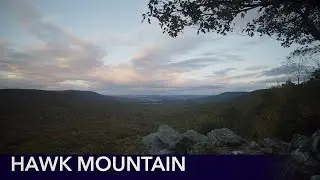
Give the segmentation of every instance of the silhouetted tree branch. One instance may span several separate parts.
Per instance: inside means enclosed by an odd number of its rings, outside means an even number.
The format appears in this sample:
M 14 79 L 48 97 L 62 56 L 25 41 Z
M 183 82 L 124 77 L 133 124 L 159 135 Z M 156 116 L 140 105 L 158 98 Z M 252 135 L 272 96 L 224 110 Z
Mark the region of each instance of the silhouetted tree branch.
M 266 35 L 270 36 L 275 35 L 283 47 L 288 47 L 295 43 L 305 46 L 320 41 L 320 0 L 150 0 L 148 4 L 148 11 L 143 15 L 143 19 L 148 19 L 149 24 L 152 18 L 157 19 L 164 33 L 168 33 L 170 36 L 175 37 L 184 30 L 185 27 L 194 26 L 198 28 L 198 33 L 215 32 L 219 34 L 225 35 L 233 31 L 235 26 L 233 20 L 238 16 L 244 18 L 249 11 L 256 11 L 260 14 L 253 18 L 242 31 L 248 35 L 253 36 L 257 34 L 261 36 Z

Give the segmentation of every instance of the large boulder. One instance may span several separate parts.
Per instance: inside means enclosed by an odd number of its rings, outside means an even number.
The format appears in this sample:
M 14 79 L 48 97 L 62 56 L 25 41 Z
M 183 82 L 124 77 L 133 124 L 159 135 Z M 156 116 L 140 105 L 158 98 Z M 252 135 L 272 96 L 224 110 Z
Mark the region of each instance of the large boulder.
M 142 142 L 146 147 L 148 153 L 153 154 L 163 153 L 159 151 L 164 151 L 164 149 L 166 149 L 170 147 L 170 145 L 176 143 L 179 138 L 180 138 L 180 134 L 171 127 L 167 125 L 161 125 L 158 129 L 158 131 L 154 133 L 152 133 L 142 138 Z
M 277 179 L 284 180 L 288 179 L 293 180 L 299 180 L 303 179 L 307 180 L 314 175 L 317 171 L 318 162 L 313 159 L 307 152 L 300 151 L 300 149 L 295 149 L 297 150 L 292 151 L 289 157 L 288 155 L 287 158 L 283 165 L 279 174 L 280 177 L 276 178 Z
M 283 153 L 288 151 L 290 146 L 290 144 L 280 140 L 276 139 L 272 139 L 268 137 L 268 138 L 263 139 L 260 143 L 264 148 L 268 148 L 272 149 L 272 152 L 275 153 Z
M 194 145 L 190 151 L 190 154 L 207 154 L 206 151 L 208 149 L 209 149 L 211 148 L 207 146 L 210 145 L 206 142 L 199 142 L 195 144 Z
M 315 155 L 318 160 L 320 161 L 320 129 L 318 130 L 313 134 L 311 140 L 312 138 L 312 151 Z
M 155 154 L 162 150 L 163 149 L 167 147 L 166 144 L 165 144 L 157 137 L 157 133 L 152 133 L 142 138 L 142 143 L 146 146 L 147 152 L 147 153 L 151 154 Z
M 248 149 L 251 150 L 261 150 L 261 146 L 257 143 L 254 141 L 250 142 L 248 145 Z
M 298 149 L 294 151 L 291 154 L 291 155 L 298 163 L 298 164 L 302 165 L 301 168 L 305 167 L 309 167 L 304 169 L 312 169 L 312 167 L 314 167 L 319 163 L 314 159 L 312 158 L 308 152 L 303 152 Z
M 320 180 L 320 175 L 315 175 L 311 177 L 310 180 Z
M 189 140 L 194 142 L 207 141 L 208 139 L 208 137 L 204 135 L 200 134 L 193 130 L 188 130 L 188 131 L 180 135 L 183 137 L 189 139 Z
M 265 148 L 261 148 L 261 151 L 260 149 L 261 153 L 266 154 L 273 154 L 274 152 L 272 148 L 268 148 L 264 147 Z
M 210 132 L 207 134 L 209 141 L 213 144 L 220 146 L 229 146 L 233 147 L 236 146 L 240 146 L 246 143 L 246 140 L 236 134 L 229 129 L 225 128 L 220 128 L 222 129 L 215 129 Z
M 306 136 L 299 134 L 295 134 L 297 135 L 294 135 L 290 143 L 290 150 L 294 150 L 300 148 L 301 148 L 307 144 L 309 140 L 310 139 Z
M 259 144 L 253 141 L 249 142 L 227 128 L 215 129 L 208 133 L 207 136 L 200 134 L 193 130 L 189 130 L 182 134 L 180 134 L 170 126 L 166 125 L 161 125 L 156 133 L 152 133 L 142 138 L 142 142 L 146 147 L 149 154 L 170 154 L 174 153 L 185 154 L 251 154 L 283 154 L 281 153 L 291 154 L 292 163 L 295 168 L 300 169 L 302 174 L 309 171 L 302 169 L 314 168 L 319 165 L 320 155 L 320 130 L 316 131 L 311 138 L 301 135 L 295 135 L 290 144 L 277 139 L 266 138 L 259 142 Z
M 193 130 L 188 130 L 188 131 L 182 134 L 181 135 L 176 141 L 175 143 L 171 143 L 169 149 L 177 153 L 181 153 L 185 154 L 186 153 L 190 153 L 190 152 L 195 144 L 198 142 L 207 142 L 208 140 L 208 138 L 204 135 L 200 134 Z
M 194 144 L 194 145 L 190 151 L 188 152 L 191 154 L 203 154 L 201 155 L 206 154 L 223 154 L 221 149 L 214 144 L 213 144 L 209 141 L 201 141 Z
M 308 178 L 317 173 L 319 173 L 319 162 L 312 157 L 308 152 L 303 152 L 298 149 L 291 153 L 292 158 L 295 160 L 295 164 L 297 167 L 295 168 L 297 172 L 298 177 L 299 176 Z
M 244 154 L 262 154 L 266 152 L 263 152 L 263 148 L 257 143 L 254 141 L 249 142 L 251 143 L 246 143 L 245 145 L 241 147 L 241 152 L 242 150 Z
M 156 131 L 156 136 L 165 144 L 169 146 L 173 143 L 174 143 L 180 138 L 180 134 L 175 130 L 171 127 L 167 125 L 161 125 L 158 129 L 157 133 Z
M 293 139 L 291 143 L 291 148 L 297 147 L 294 151 L 292 151 L 284 167 L 285 167 L 286 173 L 286 179 L 312 179 L 311 177 L 315 178 L 314 175 L 319 175 L 320 173 L 319 150 L 319 139 L 320 131 L 318 130 L 313 134 L 311 138 L 306 139 L 305 137 L 301 136 L 297 136 L 293 137 Z M 299 139 L 301 140 L 300 143 L 298 143 Z M 294 146 L 296 142 L 297 146 Z

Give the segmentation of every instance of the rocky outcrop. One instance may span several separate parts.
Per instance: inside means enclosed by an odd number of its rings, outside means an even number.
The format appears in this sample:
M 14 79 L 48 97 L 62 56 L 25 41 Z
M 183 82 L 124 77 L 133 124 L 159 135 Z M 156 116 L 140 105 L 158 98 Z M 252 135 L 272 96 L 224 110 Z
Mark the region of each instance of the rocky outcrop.
M 208 139 L 208 137 L 204 135 L 200 134 L 193 130 L 188 130 L 188 131 L 180 135 L 179 138 L 177 138 L 175 142 L 170 144 L 169 149 L 174 152 L 177 153 L 183 153 L 181 154 L 190 153 L 192 150 L 194 145 L 199 142 L 207 143 Z
M 293 173 L 296 179 L 302 179 L 311 177 L 311 176 L 316 174 L 320 175 L 320 167 L 319 158 L 320 154 L 319 150 L 320 136 L 320 130 L 317 130 L 309 139 L 301 138 L 300 137 L 301 143 L 296 143 L 299 145 L 297 149 L 293 150 L 290 157 L 289 162 L 291 162 L 291 168 L 297 170 Z M 292 144 L 291 147 L 293 146 Z
M 312 136 L 312 151 L 315 155 L 318 160 L 320 160 L 320 130 L 316 131 Z
M 165 149 L 170 147 L 170 145 L 175 144 L 180 137 L 180 134 L 175 130 L 171 127 L 167 125 L 161 125 L 158 129 L 158 131 L 154 133 L 152 133 L 142 138 L 142 142 L 146 147 L 147 149 L 147 153 L 152 154 L 164 154 L 165 152 L 169 152 L 169 150 Z
M 320 180 L 320 175 L 315 175 L 311 177 L 311 180 Z
M 193 130 L 189 130 L 181 135 L 183 136 L 183 137 L 188 139 L 194 142 L 198 142 L 207 141 L 208 139 L 208 137 L 204 135 L 200 134 Z
M 147 153 L 154 154 L 161 151 L 162 149 L 166 148 L 166 145 L 157 137 L 157 133 L 152 133 L 142 138 L 142 143 L 145 145 L 147 149 Z
M 273 139 L 268 137 L 269 138 L 266 138 L 260 141 L 260 143 L 262 146 L 263 147 L 271 150 L 272 153 L 284 153 L 288 151 L 290 146 L 290 144 L 283 141 L 277 139 Z
M 207 135 L 211 143 L 214 144 L 221 146 L 230 146 L 234 147 L 244 145 L 242 144 L 246 143 L 246 140 L 236 134 L 229 129 L 225 128 L 221 128 L 223 129 L 215 129 L 208 133 Z
M 264 154 L 283 153 L 287 153 L 290 148 L 290 144 L 280 140 L 268 138 L 263 139 L 258 143 L 253 141 L 249 142 L 245 139 L 240 136 L 229 129 L 225 128 L 215 129 L 209 132 L 207 136 L 200 134 L 193 130 L 189 130 L 184 133 L 180 134 L 175 130 L 171 127 L 167 125 L 161 125 L 158 129 L 158 131 L 150 134 L 141 139 L 146 148 L 148 153 L 153 154 L 163 153 L 164 152 L 190 154 L 240 154 L 241 151 L 244 154 Z M 303 144 L 299 138 L 296 138 L 300 140 L 293 141 L 293 147 L 299 146 L 299 144 Z M 160 151 L 165 149 L 165 151 Z
M 249 143 L 248 148 L 250 150 L 257 150 L 257 151 L 261 150 L 261 146 L 257 143 L 254 141 L 253 141 Z
M 157 153 L 154 154 L 163 155 L 168 154 L 172 154 L 172 152 L 167 149 L 163 149 Z
M 309 138 L 306 136 L 299 134 L 295 134 L 297 135 L 294 135 L 291 141 L 290 146 L 290 150 L 294 150 L 304 146 L 308 143 Z
M 180 135 L 178 132 L 171 127 L 167 125 L 161 125 L 156 133 L 156 135 L 159 139 L 161 141 L 165 144 L 169 145 L 176 142 L 179 139 Z
M 284 154 L 289 155 L 283 170 L 284 179 L 310 179 L 313 175 L 313 179 L 320 177 L 314 175 L 320 174 L 320 168 L 319 164 L 320 158 L 320 130 L 316 131 L 310 138 L 303 135 L 296 134 L 289 143 L 273 138 L 266 138 L 256 142 L 254 141 L 248 141 L 227 128 L 215 129 L 211 131 L 207 135 L 200 134 L 193 130 L 189 130 L 181 134 L 168 125 L 161 125 L 156 133 L 152 133 L 142 138 L 142 142 L 146 148 L 146 153 L 153 154 L 228 154 L 232 155 L 255 154 Z

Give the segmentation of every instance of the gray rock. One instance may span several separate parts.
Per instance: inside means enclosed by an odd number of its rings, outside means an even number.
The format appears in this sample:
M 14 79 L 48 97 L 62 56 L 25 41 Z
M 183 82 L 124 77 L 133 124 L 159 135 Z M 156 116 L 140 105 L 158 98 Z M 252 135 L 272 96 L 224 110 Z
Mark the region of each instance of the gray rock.
M 263 139 L 261 142 L 261 143 L 264 147 L 273 148 L 279 148 L 279 144 L 274 140 L 268 137 L 268 138 Z
M 260 151 L 264 154 L 272 154 L 273 152 L 272 148 L 261 148 Z
M 170 144 L 169 149 L 170 150 L 176 153 L 181 154 L 185 154 L 189 152 L 192 147 L 192 146 L 196 143 L 182 136 L 175 142 Z
M 256 150 L 251 150 L 249 151 L 244 151 L 244 154 L 251 155 L 262 155 L 265 154 L 260 151 Z
M 142 142 L 146 147 L 148 153 L 153 154 L 158 152 L 167 147 L 166 146 L 157 136 L 157 133 L 152 133 L 142 138 Z
M 172 152 L 167 149 L 163 149 L 157 153 L 154 153 L 158 155 L 163 155 L 172 154 Z
M 200 134 L 193 130 L 188 130 L 188 131 L 182 134 L 182 137 L 189 139 L 189 140 L 194 142 L 207 141 L 208 139 L 208 137 L 204 135 Z
M 310 180 L 320 180 L 320 175 L 315 175 L 311 177 Z
M 195 144 L 190 151 L 190 154 L 204 154 L 204 149 L 206 148 L 207 144 L 206 142 L 199 142 Z
M 236 134 L 229 129 L 225 128 L 221 128 L 223 129 L 217 129 L 213 130 L 207 134 L 209 140 L 212 144 L 226 146 L 224 145 L 231 146 L 238 146 L 242 145 L 246 143 L 246 140 Z
M 245 144 L 245 145 L 241 147 L 242 151 L 246 154 L 264 154 L 261 151 L 262 147 L 257 143 L 254 141 L 249 142 L 251 143 Z
M 319 143 L 319 138 L 320 132 L 318 129 L 312 136 L 309 140 L 305 140 L 305 138 L 304 137 L 304 141 L 298 148 L 291 152 L 288 162 L 286 165 L 288 174 L 289 174 L 290 179 L 310 179 L 310 177 L 312 177 L 311 179 L 320 178 L 313 175 L 318 174 L 320 174 L 319 152 Z M 292 141 L 296 141 L 294 140 L 299 138 L 294 137 Z
M 192 149 L 193 146 L 198 142 L 204 142 L 208 141 L 208 138 L 205 136 L 201 134 L 198 134 L 196 131 L 192 130 L 188 130 L 188 131 L 180 135 L 179 138 L 177 138 L 175 142 L 170 144 L 169 149 L 170 150 L 176 153 L 183 154 L 189 153 Z
M 307 152 L 303 152 L 299 151 L 299 149 L 296 150 L 291 153 L 291 156 L 295 159 L 300 163 L 306 164 L 310 164 L 311 163 L 312 165 L 312 162 L 315 162 L 310 156 Z
M 193 130 L 189 130 L 181 135 L 175 130 L 171 127 L 167 125 L 161 125 L 158 129 L 158 131 L 142 138 L 142 141 L 148 150 L 148 153 L 158 153 L 162 150 L 166 149 L 172 153 L 189 153 L 194 145 L 198 142 L 203 141 L 208 141 L 208 137 L 204 135 L 200 134 Z
M 316 156 L 319 161 L 320 159 L 320 129 L 318 130 L 313 134 L 311 140 L 312 138 L 312 152 L 315 153 Z
M 209 141 L 205 142 L 207 141 L 201 141 L 194 144 L 194 145 L 190 151 L 188 152 L 191 154 L 218 154 L 218 153 L 214 147 L 213 144 L 212 145 Z
M 294 135 L 290 143 L 290 150 L 294 150 L 301 147 L 305 146 L 308 142 L 309 138 L 306 136 L 299 134 L 295 134 L 297 135 Z
M 232 151 L 231 154 L 234 155 L 241 155 L 246 154 L 242 151 Z
M 161 125 L 158 129 L 158 131 L 154 133 L 152 133 L 142 138 L 142 143 L 146 146 L 147 150 L 147 152 L 152 154 L 159 153 L 161 150 L 169 148 L 171 144 L 173 144 L 177 142 L 180 137 L 181 137 L 179 133 L 169 126 L 167 125 Z
M 280 169 L 279 177 L 275 179 L 285 180 L 288 179 L 292 180 L 309 179 L 313 174 L 314 176 L 314 164 L 313 164 L 309 162 L 310 156 L 306 153 L 299 151 L 299 149 L 296 149 L 296 150 L 292 152 L 290 156 L 287 157 L 287 158 Z M 311 169 L 313 166 L 313 170 Z
M 319 162 L 318 162 L 314 159 L 313 158 L 308 152 L 303 152 L 298 149 L 291 153 L 291 157 L 295 160 L 295 165 L 298 166 L 294 169 L 297 169 L 298 172 L 306 177 L 310 177 L 312 175 L 317 172 L 317 170 L 319 167 Z
M 248 146 L 249 150 L 261 150 L 261 146 L 257 143 L 255 141 L 251 141 L 253 142 L 250 142 Z
M 171 127 L 167 125 L 161 125 L 156 133 L 156 136 L 165 144 L 169 146 L 170 146 L 170 144 L 174 143 L 180 138 L 180 134 L 175 130 Z
M 268 137 L 268 138 L 263 139 L 260 143 L 263 147 L 267 148 L 271 148 L 272 150 L 272 152 L 276 153 L 280 153 L 287 152 L 290 146 L 290 144 L 280 140 L 274 139 L 272 139 Z

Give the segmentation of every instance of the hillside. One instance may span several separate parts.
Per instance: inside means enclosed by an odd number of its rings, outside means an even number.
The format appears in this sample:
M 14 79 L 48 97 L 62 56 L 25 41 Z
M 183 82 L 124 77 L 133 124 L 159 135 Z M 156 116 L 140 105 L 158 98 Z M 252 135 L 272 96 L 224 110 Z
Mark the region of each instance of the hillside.
M 132 101 L 130 103 L 119 99 L 118 97 L 106 96 L 92 92 L 78 91 L 52 91 L 30 90 L 0 90 L 0 104 L 2 108 L 0 112 L 0 129 L 2 133 L 0 148 L 0 153 L 125 153 L 141 153 L 145 150 L 138 139 L 154 131 L 162 124 L 167 124 L 184 133 L 187 129 L 193 129 L 200 133 L 205 134 L 215 128 L 227 127 L 249 139 L 257 139 L 265 137 L 275 137 L 283 139 L 290 139 L 294 133 L 309 135 L 320 127 L 320 105 L 319 84 L 307 83 L 302 85 L 285 85 L 269 89 L 259 90 L 248 93 L 226 93 L 213 97 L 198 97 L 206 103 L 189 103 L 196 99 L 192 99 L 186 103 L 145 104 Z
M 198 98 L 193 100 L 192 102 L 197 103 L 203 104 L 206 103 L 216 103 L 229 102 L 234 100 L 238 98 L 249 94 L 249 92 L 226 92 L 216 95 L 207 96 Z
M 27 153 L 31 152 L 38 153 L 44 152 L 53 153 L 61 152 L 66 153 L 79 152 L 115 152 L 110 145 L 107 148 L 100 146 L 106 143 L 113 143 L 114 138 L 117 134 L 112 132 L 118 127 L 123 125 L 115 122 L 120 122 L 125 124 L 127 114 L 124 110 L 129 113 L 131 106 L 120 102 L 113 97 L 101 95 L 93 92 L 77 91 L 52 91 L 11 89 L 9 90 L 0 90 L 0 106 L 3 107 L 0 111 L 1 126 L 0 128 L 2 132 L 0 150 L 1 153 Z
M 47 91 L 43 90 L 25 89 L 0 89 L 1 98 L 1 102 L 12 103 L 12 104 L 21 103 L 43 104 L 60 105 L 72 104 L 76 104 L 77 101 L 86 101 L 90 102 L 95 101 L 95 102 L 102 101 L 100 102 L 105 101 L 107 100 L 111 102 L 116 102 L 116 99 L 114 97 L 102 95 L 94 92 L 88 91 L 77 91 L 73 90 L 59 91 Z
M 135 95 L 121 96 L 117 96 L 118 99 L 124 102 L 136 102 L 144 104 L 187 104 L 191 105 L 209 103 L 214 103 L 231 101 L 237 98 L 248 94 L 248 92 L 227 92 L 216 95 Z
M 319 84 L 307 84 L 298 85 L 284 85 L 267 89 L 254 91 L 245 96 L 237 98 L 231 102 L 223 103 L 208 103 L 199 107 L 194 114 L 202 114 L 203 119 L 202 120 L 207 127 L 200 127 L 204 133 L 214 127 L 228 127 L 242 134 L 252 138 L 270 137 L 276 137 L 284 139 L 289 139 L 296 133 L 310 135 L 320 127 L 320 95 L 318 92 L 319 88 Z

